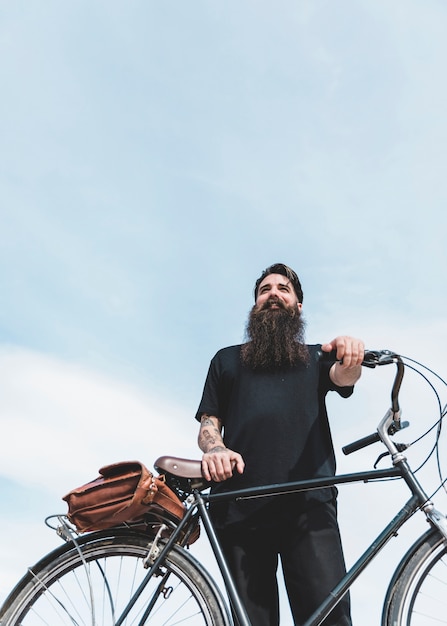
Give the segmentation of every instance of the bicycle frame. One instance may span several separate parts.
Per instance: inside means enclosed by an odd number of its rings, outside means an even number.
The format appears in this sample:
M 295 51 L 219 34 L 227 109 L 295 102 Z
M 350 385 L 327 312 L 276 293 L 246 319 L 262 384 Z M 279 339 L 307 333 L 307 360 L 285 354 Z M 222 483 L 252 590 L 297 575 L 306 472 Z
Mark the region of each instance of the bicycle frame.
M 197 510 L 201 519 L 225 585 L 232 607 L 240 626 L 253 626 L 249 620 L 238 594 L 231 574 L 227 564 L 208 510 L 208 505 L 217 502 L 272 496 L 278 496 L 282 494 L 307 491 L 326 487 L 359 482 L 367 482 L 391 478 L 403 479 L 407 484 L 412 494 L 410 498 L 378 536 L 354 564 L 312 616 L 306 621 L 304 626 L 319 626 L 349 589 L 354 582 L 389 541 L 417 510 L 422 509 L 432 523 L 436 526 L 447 540 L 447 530 L 444 517 L 436 511 L 411 470 L 404 456 L 400 455 L 399 459 L 395 460 L 395 465 L 389 469 L 350 473 L 331 477 L 305 480 L 281 484 L 276 484 L 222 493 L 203 493 L 197 489 L 193 490 L 191 503 L 185 517 L 163 547 L 151 567 L 141 587 L 145 586 L 145 582 L 162 564 L 164 556 L 171 548 Z M 138 590 L 115 625 L 121 625 L 139 594 Z

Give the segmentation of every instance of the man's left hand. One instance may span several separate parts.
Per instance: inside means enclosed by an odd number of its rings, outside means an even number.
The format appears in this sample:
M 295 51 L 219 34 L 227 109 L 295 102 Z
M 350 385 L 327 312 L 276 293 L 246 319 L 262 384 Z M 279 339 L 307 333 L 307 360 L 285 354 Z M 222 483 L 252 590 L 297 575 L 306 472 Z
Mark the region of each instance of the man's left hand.
M 331 367 L 330 376 L 333 382 L 339 386 L 351 386 L 360 378 L 361 372 L 361 367 L 364 357 L 364 341 L 348 336 L 338 336 L 330 342 L 322 345 L 322 350 L 325 352 L 335 351 L 337 362 Z

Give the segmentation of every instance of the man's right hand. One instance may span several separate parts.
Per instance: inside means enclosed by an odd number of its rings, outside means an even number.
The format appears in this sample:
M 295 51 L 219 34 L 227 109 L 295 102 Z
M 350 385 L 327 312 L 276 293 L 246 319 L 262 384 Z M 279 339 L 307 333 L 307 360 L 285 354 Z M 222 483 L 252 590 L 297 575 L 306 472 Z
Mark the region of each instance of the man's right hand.
M 238 453 L 231 450 L 222 445 L 214 448 L 203 454 L 202 461 L 202 473 L 206 480 L 210 481 L 221 482 L 231 477 L 235 468 L 242 475 L 245 465 L 242 456 Z
M 229 449 L 225 446 L 222 436 L 222 423 L 217 417 L 206 414 L 201 415 L 201 424 L 198 439 L 199 446 L 203 452 L 202 463 L 202 473 L 206 480 L 218 482 L 224 481 L 232 476 L 234 468 L 241 474 L 243 473 L 245 464 L 240 454 Z

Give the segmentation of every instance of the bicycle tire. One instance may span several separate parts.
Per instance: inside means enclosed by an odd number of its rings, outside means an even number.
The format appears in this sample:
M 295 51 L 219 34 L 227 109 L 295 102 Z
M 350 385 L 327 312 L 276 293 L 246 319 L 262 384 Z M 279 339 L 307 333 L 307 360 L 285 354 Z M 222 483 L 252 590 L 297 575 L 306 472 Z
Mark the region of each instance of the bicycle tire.
M 445 538 L 436 530 L 430 530 L 421 537 L 410 549 L 400 563 L 392 580 L 386 597 L 382 619 L 382 626 L 426 626 L 447 624 L 447 544 Z
M 147 554 L 151 538 L 141 534 L 117 531 L 95 533 L 81 537 L 76 543 L 71 542 L 52 552 L 30 569 L 7 598 L 0 612 L 0 622 L 2 626 L 35 626 L 44 624 L 58 626 L 112 626 L 147 573 L 142 563 Z M 148 626 L 173 626 L 177 624 L 196 626 L 229 626 L 228 613 L 219 590 L 213 580 L 195 558 L 184 549 L 174 546 L 168 555 L 164 564 L 152 578 L 124 623 L 128 626 L 144 624 Z M 150 615 L 142 621 L 142 616 L 164 575 L 168 577 Z

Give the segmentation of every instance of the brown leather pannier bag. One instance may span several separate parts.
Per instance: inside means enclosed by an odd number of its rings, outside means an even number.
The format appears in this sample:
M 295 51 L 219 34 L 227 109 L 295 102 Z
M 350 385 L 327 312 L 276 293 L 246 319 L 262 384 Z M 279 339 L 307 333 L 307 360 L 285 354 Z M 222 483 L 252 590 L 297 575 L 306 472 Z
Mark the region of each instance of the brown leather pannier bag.
M 99 471 L 100 476 L 88 483 L 72 490 L 62 498 L 68 505 L 68 519 L 80 532 L 84 532 L 107 529 L 125 522 L 129 523 L 143 520 L 144 516 L 151 511 L 151 507 L 155 509 L 161 508 L 180 521 L 185 513 L 185 507 L 175 493 L 165 484 L 163 475 L 156 477 L 149 471 L 145 465 L 137 461 L 127 461 L 104 466 Z

